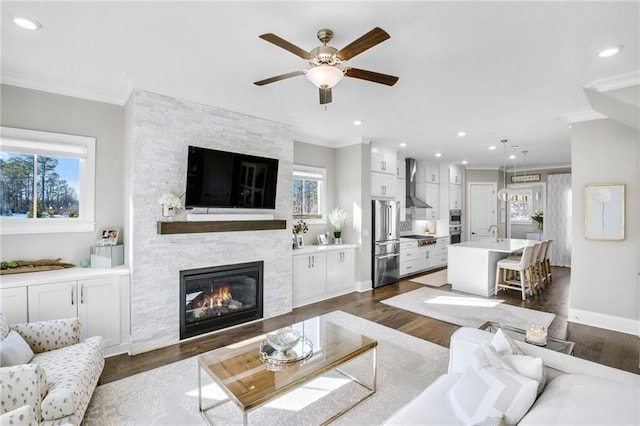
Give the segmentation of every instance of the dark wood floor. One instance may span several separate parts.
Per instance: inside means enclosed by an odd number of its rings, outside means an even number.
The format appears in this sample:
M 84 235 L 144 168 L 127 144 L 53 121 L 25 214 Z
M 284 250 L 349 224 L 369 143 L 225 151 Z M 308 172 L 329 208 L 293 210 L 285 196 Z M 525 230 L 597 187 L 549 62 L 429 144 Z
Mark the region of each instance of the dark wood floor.
M 211 335 L 134 356 L 121 355 L 108 358 L 100 382 L 106 383 L 186 358 L 268 332 L 295 322 L 336 310 L 341 310 L 444 346 L 448 348 L 450 336 L 459 326 L 451 324 L 382 304 L 381 300 L 422 287 L 422 286 L 404 279 L 398 283 L 362 293 L 354 293 L 294 309 L 291 313 L 274 318 L 249 324 L 215 333 Z M 636 336 L 567 322 L 570 281 L 570 268 L 553 268 L 553 283 L 542 292 L 523 302 L 518 291 L 501 292 L 499 296 L 509 304 L 557 314 L 549 329 L 549 336 L 575 341 L 574 356 L 639 374 L 640 339 Z M 450 284 L 439 289 L 450 291 Z

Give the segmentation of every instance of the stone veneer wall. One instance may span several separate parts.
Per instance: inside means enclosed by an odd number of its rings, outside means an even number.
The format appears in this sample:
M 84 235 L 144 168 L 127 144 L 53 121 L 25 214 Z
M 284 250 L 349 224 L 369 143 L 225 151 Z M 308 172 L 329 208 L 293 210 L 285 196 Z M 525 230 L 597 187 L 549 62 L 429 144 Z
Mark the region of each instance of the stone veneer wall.
M 179 270 L 264 260 L 264 317 L 268 318 L 292 311 L 291 212 L 291 182 L 293 158 L 293 130 L 286 125 L 220 109 L 143 91 L 135 91 L 127 108 L 132 123 L 133 145 L 128 158 L 130 185 L 127 240 L 131 273 L 131 325 L 132 353 L 136 354 L 179 342 Z M 157 234 L 156 221 L 163 220 L 157 200 L 166 192 L 182 194 L 185 189 L 188 144 L 279 159 L 276 210 L 259 211 L 274 214 L 275 218 L 287 220 L 288 230 L 265 231 L 163 235 Z M 173 220 L 187 220 L 178 216 Z

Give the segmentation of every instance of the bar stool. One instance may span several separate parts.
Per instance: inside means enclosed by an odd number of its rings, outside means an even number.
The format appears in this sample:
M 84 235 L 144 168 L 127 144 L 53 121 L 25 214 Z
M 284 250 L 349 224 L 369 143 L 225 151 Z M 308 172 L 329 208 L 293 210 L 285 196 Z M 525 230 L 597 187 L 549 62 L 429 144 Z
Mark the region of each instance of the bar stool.
M 539 249 L 536 257 L 533 263 L 534 263 L 533 267 L 535 272 L 537 276 L 537 284 L 540 289 L 544 288 L 544 283 L 548 281 L 548 276 L 546 272 L 545 261 L 546 254 L 548 246 L 548 240 L 544 240 L 539 243 Z
M 537 245 L 525 246 L 521 257 L 508 257 L 497 262 L 496 273 L 496 279 L 495 294 L 497 295 L 499 289 L 511 289 L 520 290 L 522 294 L 522 300 L 526 300 L 527 284 L 529 288 L 529 294 L 533 296 L 533 290 L 534 286 L 532 276 L 531 260 L 536 249 Z M 519 272 L 519 279 L 507 277 L 509 272 Z

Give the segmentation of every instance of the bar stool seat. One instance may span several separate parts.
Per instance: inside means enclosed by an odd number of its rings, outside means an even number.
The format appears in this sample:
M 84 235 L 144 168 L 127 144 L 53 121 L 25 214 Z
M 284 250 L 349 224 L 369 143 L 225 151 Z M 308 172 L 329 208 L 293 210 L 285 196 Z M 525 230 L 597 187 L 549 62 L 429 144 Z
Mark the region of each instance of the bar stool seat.
M 537 255 L 538 245 L 525 246 L 521 257 L 508 257 L 497 262 L 496 271 L 496 276 L 495 295 L 501 288 L 502 290 L 511 289 L 520 290 L 522 294 L 522 300 L 526 300 L 526 296 L 527 290 L 532 297 L 535 286 L 531 262 L 535 251 Z M 510 271 L 519 273 L 519 278 L 509 276 Z

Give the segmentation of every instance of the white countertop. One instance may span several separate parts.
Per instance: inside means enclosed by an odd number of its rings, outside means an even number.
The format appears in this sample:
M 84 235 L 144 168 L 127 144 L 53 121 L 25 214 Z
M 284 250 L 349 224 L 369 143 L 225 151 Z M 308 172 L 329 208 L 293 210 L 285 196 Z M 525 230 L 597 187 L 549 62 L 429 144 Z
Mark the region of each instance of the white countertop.
M 349 249 L 356 249 L 358 246 L 354 244 L 332 244 L 328 245 L 314 245 L 306 246 L 300 249 L 293 249 L 293 255 L 300 255 L 309 254 L 326 251 L 342 250 Z
M 97 278 L 107 276 L 128 275 L 130 271 L 126 264 L 112 268 L 85 268 L 77 267 L 56 270 L 32 272 L 0 275 L 0 288 L 9 288 L 13 287 L 33 285 L 64 281 Z
M 526 246 L 538 243 L 539 241 L 535 240 L 519 239 L 504 239 L 497 242 L 494 240 L 472 241 L 449 245 L 449 249 L 462 248 L 472 248 L 505 253 L 513 253 L 522 250 Z

